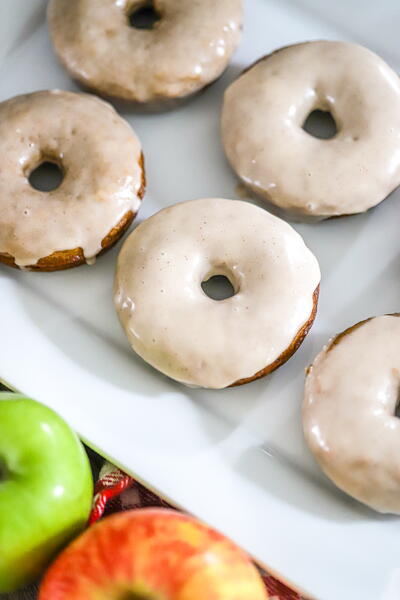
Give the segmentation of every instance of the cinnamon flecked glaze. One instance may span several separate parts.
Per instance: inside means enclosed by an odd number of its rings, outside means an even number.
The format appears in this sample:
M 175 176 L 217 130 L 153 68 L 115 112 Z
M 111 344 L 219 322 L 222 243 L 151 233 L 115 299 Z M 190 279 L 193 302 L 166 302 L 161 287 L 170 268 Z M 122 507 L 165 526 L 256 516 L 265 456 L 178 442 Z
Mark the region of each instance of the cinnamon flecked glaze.
M 222 134 L 225 151 L 229 161 L 242 182 L 253 192 L 295 216 L 318 219 L 362 212 L 376 205 L 400 184 L 400 80 L 397 74 L 378 56 L 364 47 L 346 42 L 318 41 L 298 44 L 283 48 L 259 60 L 234 81 L 225 92 L 222 116 Z M 330 112 L 336 122 L 337 132 L 332 139 L 319 139 L 304 131 L 303 125 L 308 115 L 316 109 Z
M 172 378 L 187 385 L 211 388 L 221 388 L 250 381 L 266 374 L 287 360 L 298 347 L 310 328 L 315 316 L 320 278 L 318 262 L 296 231 L 284 221 L 249 203 L 217 198 L 209 198 L 185 202 L 164 209 L 139 225 L 125 241 L 118 259 L 115 286 L 115 304 L 119 318 L 133 350 L 155 368 Z M 214 300 L 204 293 L 200 284 L 215 275 L 223 275 L 229 279 L 235 292 L 233 296 L 220 301 Z
M 61 62 L 74 78 L 87 87 L 101 94 L 144 104 L 185 97 L 199 90 L 219 77 L 226 67 L 240 40 L 242 23 L 242 0 L 154 0 L 153 5 L 159 17 L 152 29 L 138 29 L 129 25 L 129 15 L 146 3 L 140 0 L 51 0 L 48 9 L 48 21 L 55 50 Z
M 357 324 L 333 339 L 318 355 L 309 369 L 306 380 L 303 410 L 303 425 L 306 441 L 321 467 L 337 486 L 355 498 L 379 512 L 400 514 L 400 471 L 398 461 L 400 450 L 400 419 L 395 415 L 398 403 L 400 379 L 400 317 L 396 314 L 372 318 Z
M 97 255 L 111 246 L 129 226 L 140 205 L 144 190 L 144 175 L 143 158 L 140 143 L 128 123 L 121 119 L 110 105 L 92 95 L 53 90 L 18 96 L 0 104 L 0 145 L 3 150 L 0 160 L 0 261 L 11 266 L 47 271 L 69 268 L 93 260 Z M 29 184 L 29 175 L 37 166 L 46 161 L 57 163 L 64 175 L 59 188 L 46 192 L 35 189 Z

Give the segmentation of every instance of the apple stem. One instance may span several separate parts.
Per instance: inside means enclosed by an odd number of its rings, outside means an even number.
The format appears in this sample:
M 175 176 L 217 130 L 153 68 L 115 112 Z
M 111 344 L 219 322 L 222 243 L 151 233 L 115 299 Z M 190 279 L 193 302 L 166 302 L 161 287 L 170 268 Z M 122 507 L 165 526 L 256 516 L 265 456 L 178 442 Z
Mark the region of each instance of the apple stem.
M 148 594 L 138 593 L 130 591 L 126 592 L 125 592 L 120 596 L 118 596 L 118 600 L 153 600 L 153 598 L 156 600 L 154 596 Z
M 5 463 L 0 458 L 0 483 L 3 481 L 7 479 L 8 474 L 8 470 Z

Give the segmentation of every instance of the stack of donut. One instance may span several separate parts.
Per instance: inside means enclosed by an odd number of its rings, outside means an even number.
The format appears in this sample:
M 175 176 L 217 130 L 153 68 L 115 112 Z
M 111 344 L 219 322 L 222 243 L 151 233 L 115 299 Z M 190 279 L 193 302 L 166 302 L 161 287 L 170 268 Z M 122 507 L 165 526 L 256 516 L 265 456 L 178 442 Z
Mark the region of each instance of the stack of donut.
M 135 227 L 120 251 L 115 278 L 115 306 L 126 335 L 136 354 L 162 373 L 186 385 L 220 389 L 250 382 L 280 367 L 300 347 L 316 316 L 320 280 L 319 264 L 298 233 L 286 221 L 249 202 L 206 197 L 167 207 Z M 246 188 L 286 215 L 317 220 L 363 212 L 379 203 L 400 184 L 400 82 L 396 73 L 375 54 L 354 43 L 320 41 L 297 44 L 276 50 L 248 67 L 226 90 L 222 110 L 222 139 L 228 161 Z M 124 235 L 138 211 L 145 189 L 143 153 L 137 135 L 108 102 L 90 94 L 53 90 L 17 96 L 0 104 L 0 143 L 3 151 L 0 172 L 0 262 L 23 270 L 54 271 L 92 262 Z M 151 3 L 140 0 L 49 0 L 48 19 L 53 43 L 60 61 L 80 85 L 102 97 L 131 103 L 137 109 L 167 108 L 206 87 L 222 74 L 239 42 L 242 25 L 242 0 L 155 0 Z M 308 371 L 303 416 L 305 438 L 326 474 L 341 488 L 378 511 L 400 512 L 400 477 L 395 458 L 400 439 L 400 425 L 395 415 L 400 377 L 397 352 L 400 348 L 400 319 L 395 315 L 373 318 L 350 328 L 324 348 Z M 29 177 L 44 161 L 56 164 L 62 175 L 61 185 L 50 192 L 32 188 Z M 331 139 L 318 139 L 306 132 L 306 118 L 315 110 L 330 112 L 337 130 Z M 203 284 L 215 276 L 224 276 L 232 286 L 232 295 L 219 301 L 206 295 Z

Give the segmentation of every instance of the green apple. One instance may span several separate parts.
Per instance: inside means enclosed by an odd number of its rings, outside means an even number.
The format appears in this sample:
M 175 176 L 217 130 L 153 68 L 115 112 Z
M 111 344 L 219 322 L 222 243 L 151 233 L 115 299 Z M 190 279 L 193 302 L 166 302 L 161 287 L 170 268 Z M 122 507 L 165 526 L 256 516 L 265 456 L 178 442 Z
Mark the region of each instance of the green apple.
M 91 506 L 93 487 L 92 477 L 89 463 L 85 450 L 76 435 L 60 416 L 44 405 L 20 395 L 0 391 L 0 593 L 12 591 L 26 585 L 40 575 L 58 550 L 83 529 L 87 521 Z

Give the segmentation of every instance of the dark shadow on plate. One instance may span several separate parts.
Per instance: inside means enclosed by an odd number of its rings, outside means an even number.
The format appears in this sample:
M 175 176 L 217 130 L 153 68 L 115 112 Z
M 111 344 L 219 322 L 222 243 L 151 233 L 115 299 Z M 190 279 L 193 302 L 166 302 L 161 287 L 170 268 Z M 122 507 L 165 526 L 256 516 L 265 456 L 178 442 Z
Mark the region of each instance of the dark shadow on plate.
M 294 460 L 282 450 L 268 444 L 264 446 L 254 446 L 247 449 L 238 460 L 235 466 L 237 471 L 254 485 L 263 488 L 265 492 L 278 498 L 282 503 L 289 504 L 301 511 L 312 514 L 331 521 L 346 522 L 390 520 L 394 517 L 377 513 L 347 495 L 334 486 L 332 482 L 322 474 L 318 476 L 305 468 Z

